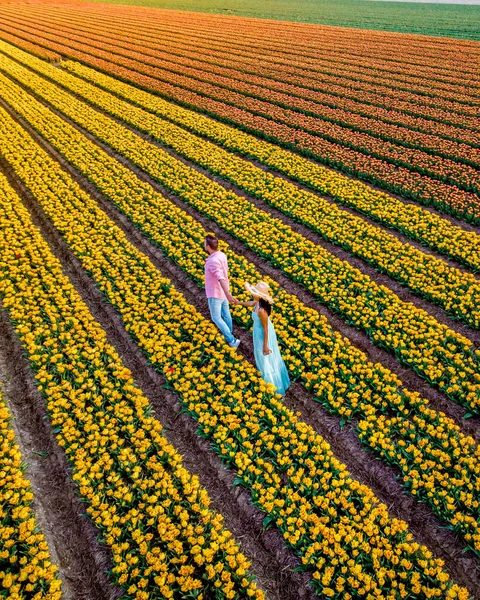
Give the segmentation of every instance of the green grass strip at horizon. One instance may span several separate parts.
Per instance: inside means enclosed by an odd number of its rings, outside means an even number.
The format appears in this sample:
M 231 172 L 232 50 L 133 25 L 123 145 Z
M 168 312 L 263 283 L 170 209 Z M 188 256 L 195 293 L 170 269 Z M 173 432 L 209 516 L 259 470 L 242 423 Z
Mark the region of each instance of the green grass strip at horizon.
M 150 406 L 116 352 L 61 269 L 61 265 L 31 221 L 30 215 L 12 190 L 0 203 L 0 246 L 2 254 L 0 292 L 6 310 L 27 354 L 37 383 L 47 403 L 47 409 L 59 445 L 63 447 L 73 470 L 72 475 L 89 514 L 101 531 L 104 539 L 113 552 L 113 580 L 129 592 L 123 598 L 171 598 L 175 594 L 198 589 L 206 594 L 224 586 L 225 591 L 218 598 L 231 598 L 227 591 L 233 587 L 239 598 L 255 597 L 255 586 L 246 574 L 247 562 L 229 532 L 223 528 L 221 516 L 210 510 L 208 494 L 200 486 L 198 479 L 181 466 L 182 458 L 163 436 L 160 423 L 149 416 Z M 47 167 L 42 173 L 45 182 L 33 184 L 45 203 L 53 203 L 53 189 L 57 182 L 66 205 L 78 189 L 57 169 L 53 175 Z M 34 153 L 24 160 L 24 169 L 45 166 L 35 148 L 29 147 Z M 170 283 L 159 276 L 154 294 L 168 304 L 163 291 Z M 77 241 L 77 251 L 81 252 L 90 237 L 86 231 Z M 219 564 L 225 572 L 225 579 L 218 570 L 212 575 L 210 568 Z M 106 223 L 95 223 L 107 237 Z M 5 178 L 0 176 L 2 188 L 9 190 Z M 17 149 L 20 154 L 26 151 L 20 144 Z
M 158 141 L 177 152 L 182 156 L 233 183 L 252 196 L 257 197 L 319 233 L 323 238 L 344 248 L 421 296 L 425 297 L 442 307 L 451 315 L 474 327 L 480 326 L 480 283 L 474 276 L 449 266 L 443 261 L 401 242 L 395 237 L 336 207 L 322 199 L 262 170 L 209 142 L 203 140 L 173 124 L 162 120 L 66 73 L 61 72 L 30 56 L 25 63 L 96 106 L 149 134 Z M 68 116 L 79 122 L 84 105 L 74 98 L 69 106 L 70 95 L 27 71 L 0 56 L 0 67 L 9 74 L 53 104 L 58 109 L 67 111 Z M 150 145 L 148 149 L 149 154 L 162 160 L 164 152 Z
M 367 3 L 361 0 L 355 2 L 344 0 L 334 3 L 329 0 L 311 0 L 307 2 L 301 1 L 268 0 L 260 5 L 252 0 L 236 0 L 229 5 L 227 13 L 253 18 L 325 24 L 353 28 L 384 30 L 404 33 L 454 37 L 461 39 L 480 39 L 479 31 L 475 24 L 478 17 L 478 7 L 474 6 L 436 4 L 435 6 L 422 4 Z M 131 0 L 108 0 L 107 4 L 118 4 L 151 7 L 224 14 L 226 9 L 224 2 L 217 0 L 198 0 L 194 2 L 182 0 Z
M 324 131 L 319 133 L 324 137 L 343 139 L 342 143 L 353 148 L 359 144 L 372 155 L 394 161 L 443 181 L 471 191 L 477 190 L 480 184 L 476 168 L 480 160 L 480 152 L 466 144 L 459 144 L 459 136 L 465 136 L 468 145 L 480 144 L 480 133 L 475 141 L 475 133 L 470 131 L 470 137 L 462 130 L 457 128 L 451 133 L 449 142 L 434 135 L 427 135 L 410 128 L 401 119 L 399 124 L 386 124 L 375 115 L 360 115 L 366 111 L 355 105 L 353 112 L 346 107 L 327 106 L 319 102 L 312 102 L 296 93 L 300 88 L 289 94 L 290 87 L 284 88 L 278 85 L 271 86 L 272 79 L 258 79 L 250 73 L 244 73 L 234 67 L 226 69 L 203 61 L 209 61 L 209 55 L 200 55 L 193 50 L 171 53 L 169 43 L 157 48 L 158 40 L 152 49 L 143 45 L 142 50 L 147 61 L 147 55 L 154 59 L 163 58 L 171 63 L 171 68 L 184 70 L 185 65 L 201 69 L 198 75 L 192 72 L 192 76 L 205 80 L 205 69 L 208 69 L 208 77 L 221 76 L 211 81 L 217 85 L 243 92 L 249 96 L 266 99 L 277 105 L 333 123 L 335 126 L 323 125 Z M 110 41 L 124 49 L 136 49 L 127 33 L 108 33 L 100 27 L 88 27 L 83 18 L 76 27 L 71 25 L 69 17 L 68 30 L 83 32 L 93 29 L 95 39 Z M 382 154 L 381 142 L 373 142 L 370 137 L 355 138 L 347 137 L 344 129 L 338 129 L 336 125 L 373 136 L 386 142 L 415 149 L 410 153 L 390 145 L 384 147 L 387 154 Z M 62 29 L 68 26 L 64 18 L 54 22 Z M 136 44 L 145 44 L 140 37 Z M 49 25 L 53 24 L 49 16 Z
M 350 150 L 299 129 L 292 129 L 289 125 L 275 123 L 271 118 L 258 115 L 221 100 L 216 100 L 197 89 L 201 82 L 185 77 L 166 75 L 159 79 L 160 71 L 135 60 L 124 58 L 102 50 L 89 48 L 94 54 L 85 53 L 85 46 L 69 42 L 68 46 L 53 41 L 43 40 L 46 47 L 55 49 L 68 56 L 85 62 L 90 65 L 107 71 L 131 82 L 135 82 L 166 97 L 195 110 L 211 115 L 220 120 L 235 125 L 260 137 L 272 140 L 287 148 L 292 148 L 302 155 L 341 169 L 345 172 L 375 183 L 391 192 L 398 193 L 427 206 L 432 205 L 442 212 L 455 215 L 467 221 L 476 223 L 480 222 L 480 212 L 478 196 L 443 183 L 396 166 L 362 155 L 357 157 L 361 164 L 355 163 Z M 198 83 L 196 91 L 191 87 Z M 172 84 L 172 77 L 177 82 Z M 55 36 L 49 36 L 56 40 Z
M 477 413 L 480 406 L 480 377 L 479 368 L 480 350 L 475 350 L 471 341 L 443 325 L 426 312 L 402 301 L 386 287 L 379 286 L 368 277 L 295 232 L 289 227 L 239 196 L 227 191 L 217 183 L 158 149 L 155 158 L 155 176 L 165 186 L 239 238 L 262 257 L 281 269 L 291 278 L 305 286 L 322 302 L 341 315 L 347 322 L 365 331 L 375 343 L 392 351 L 403 362 L 413 368 L 432 385 L 436 385 L 452 399 L 468 407 L 472 413 Z M 73 118 L 89 131 L 118 150 L 135 163 L 152 170 L 148 155 L 153 147 L 130 131 L 87 106 L 79 104 Z M 3 75 L 4 88 L 0 93 L 6 94 L 9 87 L 25 99 L 25 104 L 42 105 Z M 37 129 L 45 129 L 40 120 L 29 117 L 30 124 Z M 69 96 L 68 106 L 63 107 L 65 112 L 74 102 L 74 98 Z M 63 140 L 55 139 L 53 144 L 58 146 Z M 52 85 L 43 79 L 46 88 Z M 56 97 L 60 89 L 54 86 Z
M 313 573 L 312 584 L 318 593 L 331 595 L 330 590 L 354 594 L 361 587 L 376 593 L 376 597 L 388 599 L 399 589 L 421 599 L 426 594 L 445 595 L 451 583 L 440 562 L 425 548 L 415 543 L 404 522 L 389 517 L 386 508 L 367 487 L 352 479 L 343 464 L 336 460 L 326 442 L 280 403 L 272 392 L 272 386 L 261 381 L 254 368 L 222 344 L 214 326 L 203 318 L 158 272 L 147 258 L 130 246 L 123 234 L 65 172 L 40 149 L 1 109 L 3 126 L 0 135 L 3 154 L 6 146 L 13 144 L 16 151 L 6 157 L 17 174 L 35 194 L 54 224 L 60 228 L 68 244 L 107 297 L 121 314 L 129 331 L 178 393 L 186 410 L 198 421 L 201 432 L 225 461 L 234 467 L 255 501 L 280 528 L 285 539 L 301 557 L 304 569 Z M 468 591 L 452 585 L 450 597 L 467 599 Z M 127 425 L 126 430 L 134 433 L 133 425 Z
M 480 451 L 472 438 L 462 435 L 460 428 L 450 419 L 430 409 L 427 401 L 403 388 L 398 378 L 379 364 L 370 363 L 366 356 L 330 328 L 324 316 L 305 306 L 294 296 L 281 292 L 281 301 L 277 303 L 274 317 L 276 330 L 284 347 L 283 352 L 289 368 L 330 412 L 339 415 L 347 421 L 358 418 L 357 429 L 361 441 L 385 460 L 401 470 L 404 487 L 429 504 L 438 515 L 464 534 L 471 547 L 476 548 L 475 533 L 478 528 L 479 505 L 476 500 Z M 61 119 L 36 102 L 33 110 L 38 119 L 42 113 L 50 126 L 58 126 L 48 139 L 64 138 L 67 159 L 91 181 L 138 227 L 190 276 L 198 282 L 203 282 L 203 257 L 199 252 L 206 232 L 195 220 L 162 196 Z M 266 278 L 273 290 L 278 291 L 278 284 L 260 273 L 242 257 L 225 248 L 228 254 L 233 293 L 239 293 L 244 280 L 255 281 Z M 245 327 L 251 318 L 246 309 L 234 309 L 234 316 Z M 20 96 L 14 92 L 13 105 Z
M 15 432 L 10 423 L 11 416 L 0 386 L 0 538 L 2 542 L 0 549 L 0 598 L 40 598 L 44 600 L 58 600 L 62 598 L 61 581 L 56 573 L 58 567 L 52 563 L 48 545 L 44 534 L 38 526 L 32 506 L 33 496 L 30 482 L 24 474 L 24 466 L 20 449 L 15 439 Z M 12 201 L 12 191 L 5 185 L 5 181 L 0 172 L 0 207 L 3 203 Z
M 76 62 L 66 60 L 61 66 L 70 72 L 121 98 L 162 118 L 170 121 L 229 150 L 262 163 L 321 193 L 329 196 L 339 203 L 351 207 L 382 224 L 399 231 L 407 236 L 464 264 L 476 272 L 480 270 L 480 236 L 453 225 L 449 221 L 413 204 L 407 204 L 383 192 L 375 190 L 363 183 L 332 171 L 280 147 L 193 111 L 176 105 L 148 92 Z M 0 43 L 1 51 L 45 74 L 44 63 L 31 64 L 30 57 L 18 55 L 15 49 L 7 48 Z M 56 74 L 57 83 L 63 84 L 63 80 Z

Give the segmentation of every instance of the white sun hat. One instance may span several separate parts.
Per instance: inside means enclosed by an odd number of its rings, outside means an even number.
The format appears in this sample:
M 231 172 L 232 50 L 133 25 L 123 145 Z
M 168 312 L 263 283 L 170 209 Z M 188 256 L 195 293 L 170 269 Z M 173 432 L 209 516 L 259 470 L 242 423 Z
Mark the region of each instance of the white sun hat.
M 245 289 L 254 296 L 257 296 L 265 300 L 270 304 L 274 304 L 274 300 L 270 294 L 270 287 L 266 282 L 260 281 L 254 286 L 247 282 L 245 282 Z

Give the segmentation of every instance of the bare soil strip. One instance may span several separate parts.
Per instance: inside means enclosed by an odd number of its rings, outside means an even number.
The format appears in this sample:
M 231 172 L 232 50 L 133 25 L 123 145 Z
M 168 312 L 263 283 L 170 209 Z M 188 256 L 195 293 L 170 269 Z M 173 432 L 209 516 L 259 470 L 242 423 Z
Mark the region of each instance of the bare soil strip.
M 0 376 L 9 408 L 14 418 L 12 422 L 24 462 L 27 466 L 26 474 L 31 483 L 34 494 L 33 507 L 40 526 L 47 539 L 53 562 L 58 566 L 64 600 L 116 600 L 123 592 L 109 583 L 106 572 L 113 566 L 109 549 L 97 541 L 97 530 L 86 515 L 84 507 L 76 493 L 75 488 L 64 453 L 57 444 L 47 416 L 43 399 L 37 389 L 22 347 L 0 302 Z
M 361 271 L 367 275 L 378 284 L 390 288 L 402 301 L 411 303 L 435 317 L 439 322 L 471 340 L 476 347 L 480 347 L 480 331 L 457 321 L 447 315 L 444 310 L 425 299 L 415 295 L 398 282 L 386 275 L 377 271 L 360 258 L 353 257 L 350 253 L 338 246 L 326 241 L 307 227 L 298 223 L 278 210 L 257 199 L 250 196 L 235 186 L 216 176 L 211 175 L 207 170 L 185 159 L 173 151 L 154 141 L 150 135 L 143 133 L 115 118 L 104 111 L 96 109 L 118 123 L 169 153 L 173 157 L 215 181 L 223 187 L 247 199 L 260 209 L 268 211 L 272 215 L 314 243 L 322 247 L 333 255 Z M 40 97 L 30 90 L 25 90 L 64 120 L 136 173 L 145 179 L 146 174 L 130 162 L 94 137 Z M 172 198 L 177 204 L 187 211 L 186 205 L 169 194 L 159 186 L 162 192 Z M 397 362 L 396 358 L 389 353 L 385 351 L 388 361 L 380 361 L 389 366 L 392 359 Z M 241 254 L 245 254 L 249 251 L 242 245 Z M 152 184 L 155 180 L 147 176 L 147 181 Z M 446 407 L 440 409 L 450 415 Z M 266 263 L 261 262 L 261 268 L 267 267 Z M 412 387 L 408 383 L 401 377 L 408 387 Z M 407 367 L 406 372 L 413 373 Z M 271 276 L 278 279 L 278 275 Z M 363 350 L 363 345 L 358 346 Z M 349 335 L 352 341 L 356 341 Z
M 302 418 L 327 440 L 336 456 L 345 463 L 353 476 L 370 487 L 389 508 L 391 514 L 408 522 L 416 539 L 425 544 L 438 556 L 443 558 L 455 581 L 469 588 L 474 599 L 480 600 L 480 564 L 471 552 L 463 552 L 464 544 L 462 538 L 445 527 L 428 508 L 406 493 L 396 479 L 397 471 L 378 461 L 362 447 L 352 427 L 341 428 L 337 417 L 330 416 L 300 384 L 294 384 L 285 398 L 285 403 L 290 409 L 302 412 Z M 201 451 L 215 464 L 220 462 L 207 451 L 208 445 L 195 436 L 195 426 L 191 419 L 180 413 L 179 401 L 173 394 L 159 390 L 163 380 L 148 364 L 143 355 L 124 329 L 120 318 L 95 288 L 36 204 L 20 183 L 21 197 L 28 198 L 27 205 L 34 212 L 37 224 L 57 255 L 61 258 L 64 268 L 117 349 L 151 402 L 156 415 L 166 427 L 167 438 L 185 455 L 185 465 L 195 473 Z M 209 318 L 208 306 L 202 289 L 188 278 L 180 268 L 163 256 L 162 252 L 150 242 L 91 184 L 74 169 L 68 165 L 55 150 L 19 118 L 18 120 L 52 157 L 57 160 L 96 201 L 126 234 L 130 242 L 147 255 L 156 267 L 171 279 L 174 285 L 205 317 Z M 237 489 L 233 493 L 243 510 L 255 515 L 236 528 L 230 521 L 229 510 L 232 506 L 232 487 L 234 474 L 218 465 L 212 467 L 212 481 L 206 479 L 204 471 L 197 473 L 211 496 L 216 508 L 225 516 L 227 525 L 242 544 L 243 551 L 252 559 L 245 538 L 250 539 L 249 532 L 252 525 L 256 523 L 259 537 L 276 536 L 275 532 L 261 533 L 263 515 L 251 507 L 248 495 Z M 242 341 L 241 352 L 250 362 L 254 362 L 251 336 L 243 331 L 238 334 Z M 278 536 L 271 547 L 264 542 L 269 551 L 289 555 Z M 261 586 L 270 591 L 264 584 L 264 571 L 254 560 L 253 565 Z M 219 497 L 215 491 L 219 476 L 225 482 L 225 488 Z M 130 167 L 138 176 L 141 171 L 132 167 L 128 162 L 110 151 L 111 155 Z M 190 214 L 211 228 L 211 223 L 189 210 Z M 283 563 L 283 569 L 289 569 L 297 560 L 292 556 L 292 562 Z M 256 257 L 257 267 L 266 271 L 264 263 Z M 294 294 L 293 286 L 286 280 L 285 289 Z M 186 208 L 170 194 L 166 194 L 174 203 Z M 298 587 L 291 598 L 302 598 Z M 253 253 L 243 252 L 251 261 Z M 143 179 L 153 184 L 150 178 L 143 174 Z M 155 184 L 156 189 L 166 193 L 159 185 Z M 226 235 L 221 236 L 229 242 L 233 241 Z M 193 456 L 190 464 L 190 453 L 193 448 Z M 279 277 L 272 268 L 272 276 Z M 300 289 L 302 296 L 307 293 Z
M 383 285 L 391 290 L 403 301 L 412 303 L 419 308 L 429 313 L 441 323 L 460 334 L 470 339 L 476 346 L 480 346 L 480 331 L 468 325 L 462 323 L 449 316 L 444 310 L 427 299 L 415 294 L 402 284 L 371 266 L 364 260 L 354 256 L 349 252 L 331 242 L 325 240 L 319 234 L 263 201 L 248 194 L 238 187 L 211 173 L 207 170 L 188 160 L 164 145 L 155 141 L 149 135 L 145 134 L 103 111 L 99 111 L 154 145 L 161 148 L 173 157 L 178 160 L 213 180 L 225 189 L 245 198 L 259 209 L 265 211 L 304 237 L 368 276 L 379 285 Z M 58 112 L 57 114 L 75 126 L 74 122 L 66 119 L 64 115 Z M 78 127 L 76 128 L 85 135 L 85 131 Z M 112 149 L 108 146 L 103 146 L 108 151 Z M 134 167 L 133 163 L 129 163 L 129 168 Z M 418 243 L 419 248 L 423 251 L 423 247 Z M 466 268 L 462 270 L 469 272 Z
M 71 253 L 64 241 L 45 216 L 33 197 L 0 157 L 0 163 L 9 178 L 11 184 L 20 196 L 31 213 L 34 224 L 38 227 L 61 263 L 64 272 L 69 278 L 95 318 L 106 332 L 108 340 L 117 350 L 125 364 L 131 371 L 136 382 L 149 400 L 155 416 L 162 424 L 166 438 L 182 454 L 184 466 L 199 477 L 202 486 L 206 488 L 212 501 L 213 508 L 224 516 L 226 527 L 231 531 L 247 557 L 252 563 L 252 572 L 257 576 L 259 585 L 266 593 L 269 600 L 313 600 L 315 595 L 307 586 L 311 576 L 293 571 L 301 562 L 285 545 L 281 535 L 277 530 L 263 531 L 264 514 L 251 504 L 249 493 L 241 487 L 234 487 L 235 472 L 224 467 L 221 461 L 209 447 L 209 443 L 196 434 L 197 427 L 194 420 L 181 412 L 181 405 L 176 394 L 165 388 L 165 380 L 153 367 L 149 366 L 148 361 L 124 328 L 120 317 L 96 287 L 93 281 L 84 271 L 80 263 Z
M 229 149 L 228 151 L 260 169 L 295 185 L 299 188 L 315 195 L 327 201 L 333 206 L 339 206 L 342 210 L 360 218 L 381 230 L 396 236 L 402 243 L 406 243 L 425 253 L 441 259 L 450 266 L 471 274 L 471 269 L 435 250 L 425 246 L 402 233 L 385 225 L 380 223 L 373 218 L 353 208 L 344 205 L 300 182 L 254 159 L 247 157 L 239 152 Z M 431 207 L 420 207 L 448 221 L 454 226 L 462 228 L 466 231 L 474 232 L 480 235 L 480 227 L 466 223 L 452 216 L 443 214 Z M 161 147 L 172 155 L 178 157 L 175 152 L 169 150 L 146 134 L 128 125 L 97 107 L 94 108 L 98 111 L 115 120 L 144 138 Z M 407 204 L 418 206 L 414 201 L 406 199 L 391 192 L 386 192 L 377 186 L 362 180 L 362 183 L 374 190 L 387 194 Z M 197 137 L 222 148 L 224 148 L 206 135 L 193 132 Z M 344 177 L 346 175 L 334 166 L 324 167 Z M 84 98 L 68 89 L 64 88 L 73 96 L 81 101 L 85 102 Z M 125 99 L 109 90 L 111 94 L 125 101 Z M 189 129 L 172 121 L 176 125 L 190 132 Z M 55 80 L 51 79 L 53 83 L 63 88 L 61 84 Z M 219 178 L 213 177 L 218 183 L 223 181 Z M 152 112 L 142 106 L 141 109 Z M 475 275 L 480 281 L 480 274 Z M 60 68 L 60 62 L 56 66 Z M 134 102 L 132 106 L 138 106 Z M 28 66 L 21 64 L 28 69 Z M 200 171 L 202 169 L 195 166 Z
M 430 400 L 432 409 L 443 412 L 458 423 L 465 433 L 480 441 L 480 417 L 464 420 L 464 408 L 448 399 L 441 391 L 429 384 L 411 369 L 402 365 L 395 356 L 374 344 L 366 334 L 345 323 L 342 318 L 320 303 L 307 290 L 284 275 L 281 270 L 264 261 L 240 241 L 224 230 L 211 220 L 171 193 L 145 172 L 58 111 L 41 99 L 37 99 L 90 140 L 161 193 L 177 206 L 201 223 L 206 229 L 220 232 L 220 236 L 239 254 L 244 256 L 260 270 L 276 280 L 288 292 L 297 296 L 301 302 L 327 317 L 332 327 L 363 351 L 371 362 L 379 362 L 398 375 L 405 386 Z M 74 177 L 82 177 L 75 169 L 69 166 L 60 154 L 52 147 L 24 120 L 13 112 L 9 106 L 0 101 L 0 103 L 11 116 L 19 121 L 38 143 Z M 102 203 L 96 187 L 85 180 L 86 189 L 101 205 L 103 210 L 114 220 L 116 211 L 107 200 Z

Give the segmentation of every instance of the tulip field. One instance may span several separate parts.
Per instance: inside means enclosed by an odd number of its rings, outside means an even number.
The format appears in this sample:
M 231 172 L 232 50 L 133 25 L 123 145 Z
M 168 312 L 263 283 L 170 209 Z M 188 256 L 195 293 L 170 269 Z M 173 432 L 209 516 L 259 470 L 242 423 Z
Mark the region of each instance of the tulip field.
M 476 41 L 70 0 L 0 1 L 0 600 L 151 600 L 156 599 L 369 600 L 480 599 L 480 44 Z M 293 385 L 283 398 L 262 378 L 254 363 L 250 309 L 231 305 L 240 350 L 229 348 L 210 319 L 204 291 L 204 237 L 214 232 L 228 258 L 232 295 L 246 302 L 245 282 L 267 281 L 275 298 L 272 319 Z

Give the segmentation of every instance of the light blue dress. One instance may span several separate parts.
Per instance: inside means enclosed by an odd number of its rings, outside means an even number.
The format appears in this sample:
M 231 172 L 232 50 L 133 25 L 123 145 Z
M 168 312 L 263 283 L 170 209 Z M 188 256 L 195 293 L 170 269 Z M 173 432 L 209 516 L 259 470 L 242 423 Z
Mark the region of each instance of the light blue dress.
M 280 353 L 276 333 L 269 317 L 268 320 L 268 347 L 272 352 L 266 356 L 263 354 L 264 334 L 263 327 L 259 316 L 255 310 L 253 312 L 253 331 L 254 353 L 257 369 L 261 372 L 263 380 L 268 383 L 273 383 L 276 387 L 276 393 L 284 395 L 290 384 L 290 380 L 287 369 Z

